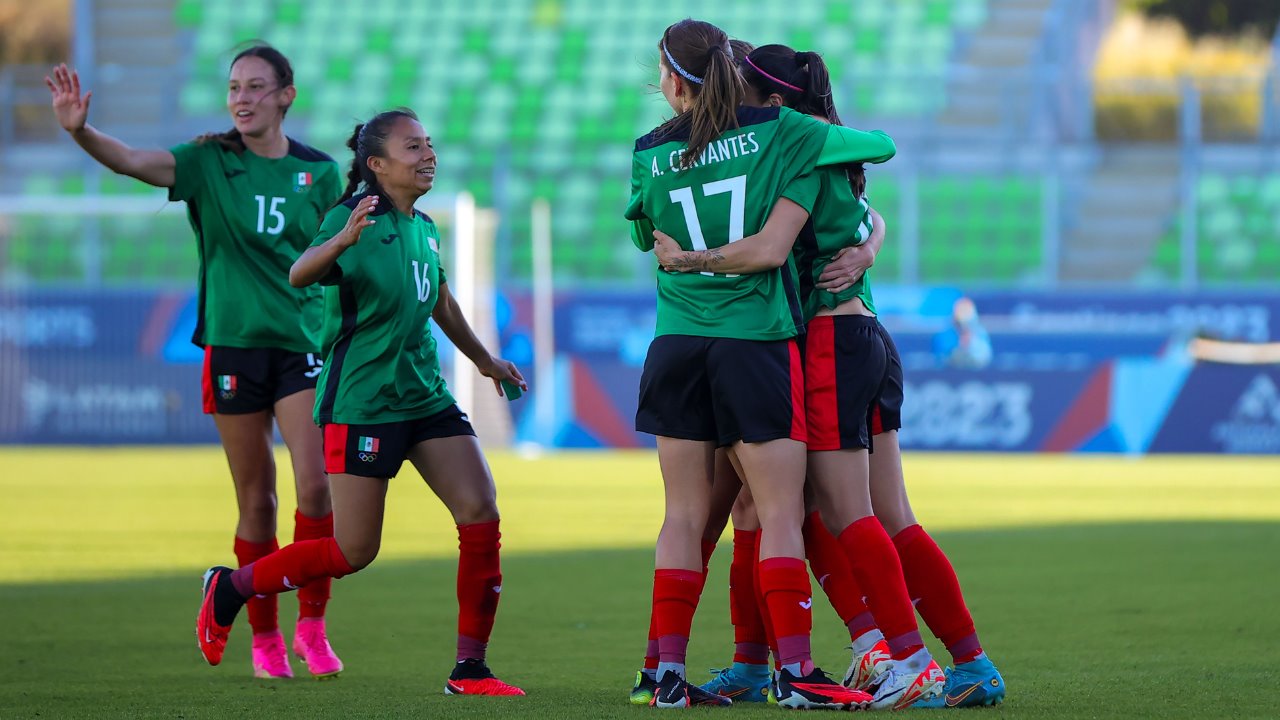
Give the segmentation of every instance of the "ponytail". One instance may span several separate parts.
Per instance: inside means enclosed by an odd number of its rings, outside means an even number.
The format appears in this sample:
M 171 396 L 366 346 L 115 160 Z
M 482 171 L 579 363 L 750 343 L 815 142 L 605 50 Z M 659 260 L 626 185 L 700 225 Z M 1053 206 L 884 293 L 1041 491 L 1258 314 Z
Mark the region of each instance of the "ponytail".
M 836 109 L 829 71 L 820 54 L 808 51 L 797 52 L 785 45 L 773 44 L 759 47 L 750 52 L 740 65 L 744 82 L 749 85 L 763 98 L 777 93 L 783 100 L 785 106 L 802 113 L 824 117 L 832 124 L 843 124 Z M 865 170 L 862 163 L 850 163 L 842 166 L 855 196 L 861 198 L 865 192 L 866 183 Z
M 203 134 L 194 139 L 194 144 L 201 145 L 211 142 L 218 144 L 224 149 L 237 155 L 241 154 L 246 150 L 246 146 L 238 129 L 231 129 L 231 130 L 219 133 L 209 133 Z
M 738 127 L 737 109 L 744 99 L 745 89 L 730 52 L 724 47 L 716 46 L 711 49 L 701 91 L 696 93 L 689 111 L 691 122 L 688 148 L 681 159 L 681 168 L 688 168 L 694 164 L 707 146 L 725 131 Z
M 347 172 L 347 184 L 341 196 L 332 207 L 336 207 L 351 199 L 355 194 L 361 182 L 361 176 L 355 159 Z M 346 145 L 353 153 L 353 158 L 357 155 L 359 136 L 364 127 L 364 123 L 357 123 L 349 139 L 347 140 Z
M 807 114 L 818 114 L 826 118 L 833 124 L 842 125 L 834 104 L 832 87 L 828 70 L 821 56 L 813 52 L 798 52 L 795 56 L 795 64 L 804 77 L 802 98 L 801 102 L 803 106 L 795 108 Z
M 719 28 L 707 22 L 686 19 L 667 27 L 659 46 L 662 53 L 661 62 L 686 80 L 691 99 L 689 110 L 668 122 L 662 129 L 666 131 L 688 127 L 687 148 L 679 161 L 682 168 L 692 167 L 710 143 L 727 130 L 738 127 L 737 110 L 745 97 L 745 86 L 738 72 L 728 36 Z

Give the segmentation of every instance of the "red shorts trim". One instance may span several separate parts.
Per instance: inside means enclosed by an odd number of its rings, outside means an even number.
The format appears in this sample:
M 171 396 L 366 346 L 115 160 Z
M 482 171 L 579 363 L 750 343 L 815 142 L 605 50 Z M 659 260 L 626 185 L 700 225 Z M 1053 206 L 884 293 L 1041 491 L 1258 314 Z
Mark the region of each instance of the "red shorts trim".
M 809 323 L 806 333 L 805 378 L 805 396 L 804 407 L 808 416 L 809 442 L 811 449 L 838 449 L 840 445 L 840 419 L 837 389 L 835 326 L 831 316 L 818 316 Z
M 205 414 L 216 414 L 216 407 L 211 370 L 212 350 L 212 346 L 206 346 L 204 350 L 204 357 L 202 375 L 202 409 Z
M 325 468 L 327 474 L 341 474 L 346 472 L 346 451 L 348 436 L 348 424 L 324 424 L 324 435 L 323 444 L 325 459 Z
M 797 341 L 793 339 L 788 344 L 790 371 L 792 411 L 791 439 L 801 442 L 807 442 L 807 432 L 805 394 L 805 371 Z
M 882 414 L 881 405 L 878 403 L 873 406 L 871 416 L 870 431 L 873 436 L 881 434 L 885 431 Z

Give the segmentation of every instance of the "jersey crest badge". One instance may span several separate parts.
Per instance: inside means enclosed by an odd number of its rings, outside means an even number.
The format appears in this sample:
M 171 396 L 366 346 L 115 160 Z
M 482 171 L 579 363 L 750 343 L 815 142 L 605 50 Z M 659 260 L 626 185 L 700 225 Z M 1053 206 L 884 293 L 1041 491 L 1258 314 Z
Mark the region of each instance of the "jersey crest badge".
M 299 193 L 306 192 L 313 183 L 312 174 L 308 172 L 300 172 L 295 175 L 295 179 L 294 192 Z

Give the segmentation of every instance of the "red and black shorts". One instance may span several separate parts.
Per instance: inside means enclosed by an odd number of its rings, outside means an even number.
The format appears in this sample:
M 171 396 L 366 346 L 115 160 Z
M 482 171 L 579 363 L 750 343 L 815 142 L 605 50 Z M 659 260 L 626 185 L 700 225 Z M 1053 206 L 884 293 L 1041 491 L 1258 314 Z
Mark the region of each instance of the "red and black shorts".
M 439 412 L 423 418 L 378 424 L 346 424 L 330 423 L 323 425 L 323 440 L 326 472 L 330 474 L 348 474 L 366 477 L 383 478 L 395 477 L 411 449 L 421 442 L 433 439 L 468 435 L 475 436 L 475 432 L 466 415 L 454 404 Z
M 803 376 L 799 347 L 795 340 L 761 341 L 663 334 L 652 341 L 642 372 L 635 430 L 659 436 L 702 441 L 713 441 L 723 448 L 739 441 L 753 443 L 785 438 L 806 441 Z
M 305 353 L 275 348 L 240 348 L 220 346 L 206 346 L 202 379 L 203 410 L 207 414 L 246 414 L 271 409 L 277 401 L 301 391 L 316 388 L 317 378 L 323 367 L 323 361 L 318 353 Z
M 902 426 L 901 414 L 904 397 L 904 377 L 901 359 L 892 337 L 877 319 L 877 328 L 887 351 L 887 361 L 886 377 L 876 404 L 873 406 L 870 431 L 873 436 L 890 431 L 900 430 Z
M 857 315 L 816 316 L 807 326 L 805 360 L 805 401 L 809 431 L 808 450 L 825 451 L 847 449 L 870 449 L 874 414 L 887 379 L 888 354 L 877 318 Z

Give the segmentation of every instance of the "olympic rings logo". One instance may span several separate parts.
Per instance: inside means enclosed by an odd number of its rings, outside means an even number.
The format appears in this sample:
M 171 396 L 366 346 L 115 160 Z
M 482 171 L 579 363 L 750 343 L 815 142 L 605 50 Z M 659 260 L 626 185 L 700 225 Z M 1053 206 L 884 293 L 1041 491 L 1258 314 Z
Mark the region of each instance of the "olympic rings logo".
M 377 453 L 367 452 L 358 452 L 358 457 L 361 461 L 366 462 L 371 462 L 376 461 L 378 456 Z

